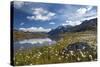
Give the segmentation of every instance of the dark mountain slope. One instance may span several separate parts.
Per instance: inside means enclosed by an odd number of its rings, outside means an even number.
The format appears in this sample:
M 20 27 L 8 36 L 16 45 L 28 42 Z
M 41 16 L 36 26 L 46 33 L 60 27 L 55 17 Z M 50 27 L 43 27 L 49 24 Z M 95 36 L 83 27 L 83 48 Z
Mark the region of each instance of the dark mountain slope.
M 94 19 L 83 21 L 83 23 L 74 27 L 70 28 L 72 30 L 69 32 L 79 32 L 88 30 L 97 31 L 97 18 Z
M 54 35 L 54 36 L 58 35 L 62 33 L 69 32 L 79 32 L 88 30 L 97 31 L 97 18 L 94 18 L 94 19 L 82 21 L 84 22 L 79 25 L 75 26 L 67 26 L 69 25 L 65 26 L 60 26 L 55 29 L 51 30 L 48 34 L 50 35 Z

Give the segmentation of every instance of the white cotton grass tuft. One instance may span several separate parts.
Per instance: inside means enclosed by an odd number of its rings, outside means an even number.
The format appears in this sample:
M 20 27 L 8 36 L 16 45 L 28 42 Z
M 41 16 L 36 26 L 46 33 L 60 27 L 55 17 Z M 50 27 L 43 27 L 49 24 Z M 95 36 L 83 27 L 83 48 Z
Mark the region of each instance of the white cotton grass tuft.
M 55 54 L 55 56 L 58 56 L 58 54 Z
M 89 55 L 89 57 L 92 61 L 93 58 L 92 55 Z
M 81 60 L 78 56 L 77 59 L 77 61 L 80 61 Z
M 84 55 L 82 51 L 79 51 L 82 57 L 85 58 L 87 56 L 85 55 Z
M 70 51 L 70 54 L 73 55 L 74 55 L 74 51 Z
M 61 60 L 61 57 L 59 57 L 58 60 Z

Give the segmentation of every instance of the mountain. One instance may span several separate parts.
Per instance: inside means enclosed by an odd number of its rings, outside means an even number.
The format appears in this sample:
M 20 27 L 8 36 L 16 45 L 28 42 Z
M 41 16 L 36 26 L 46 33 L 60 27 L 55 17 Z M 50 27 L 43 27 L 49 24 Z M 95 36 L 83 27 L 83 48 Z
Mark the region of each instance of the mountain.
M 82 24 L 78 25 L 74 27 L 72 27 L 70 32 L 79 32 L 89 30 L 96 31 L 97 29 L 97 18 L 93 18 L 95 19 L 87 20 L 83 21 Z
M 92 19 L 83 21 L 80 25 L 74 26 L 67 26 L 69 25 L 65 26 L 60 26 L 55 29 L 51 30 L 48 34 L 50 35 L 54 35 L 55 36 L 61 34 L 59 33 L 72 32 L 79 32 L 88 30 L 97 31 L 97 18 Z
M 54 29 L 47 33 L 50 35 L 54 35 L 66 32 L 70 32 L 70 28 L 74 27 L 73 26 L 68 25 L 64 26 L 59 26 L 55 29 Z

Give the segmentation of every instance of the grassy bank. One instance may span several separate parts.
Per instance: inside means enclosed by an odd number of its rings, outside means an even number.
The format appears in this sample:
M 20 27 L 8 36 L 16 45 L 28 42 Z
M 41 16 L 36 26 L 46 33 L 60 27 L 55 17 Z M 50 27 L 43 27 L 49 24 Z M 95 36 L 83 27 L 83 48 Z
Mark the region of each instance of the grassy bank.
M 13 40 L 15 41 L 19 41 L 25 39 L 38 38 L 44 38 L 48 36 L 46 33 L 41 33 L 35 32 L 37 33 L 27 32 L 15 31 L 13 31 Z
M 35 64 L 33 65 L 40 64 L 44 64 L 59 63 L 65 63 L 74 62 L 89 61 L 93 61 L 97 59 L 97 55 L 96 46 L 97 42 L 96 38 L 97 40 L 96 33 L 93 31 L 87 31 L 83 32 L 79 32 L 69 33 L 62 34 L 62 38 L 55 44 L 50 46 L 36 47 L 32 47 L 34 48 L 23 51 L 21 50 L 16 52 L 16 53 L 13 59 L 14 59 L 14 65 L 31 65 Z M 78 52 L 72 51 L 68 51 L 68 53 L 64 53 L 63 49 L 69 45 L 70 44 L 74 43 L 77 42 L 85 42 L 89 44 L 89 45 L 93 48 L 86 51 L 76 51 Z

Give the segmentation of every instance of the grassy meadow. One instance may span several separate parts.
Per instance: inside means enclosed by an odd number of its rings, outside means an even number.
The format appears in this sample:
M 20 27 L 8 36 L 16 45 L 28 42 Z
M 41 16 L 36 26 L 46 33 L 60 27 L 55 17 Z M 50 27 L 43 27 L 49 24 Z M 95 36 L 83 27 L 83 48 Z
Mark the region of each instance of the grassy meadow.
M 62 34 L 61 33 L 62 38 L 55 44 L 47 46 L 38 47 L 34 47 L 31 49 L 23 50 L 19 50 L 15 53 L 13 58 L 14 62 L 14 65 L 30 65 L 45 64 L 50 64 L 59 63 L 63 63 L 78 62 L 89 61 L 93 61 L 97 60 L 97 45 L 96 47 L 97 41 L 97 35 L 96 37 L 97 33 L 94 31 L 87 31 L 83 32 L 70 32 Z M 68 51 L 68 53 L 67 53 L 62 49 L 67 48 L 67 45 L 68 47 L 70 43 L 71 44 L 78 42 L 84 42 L 88 43 L 89 47 L 90 45 L 92 49 L 89 49 L 85 51 L 80 51 L 82 50 L 76 51 Z

